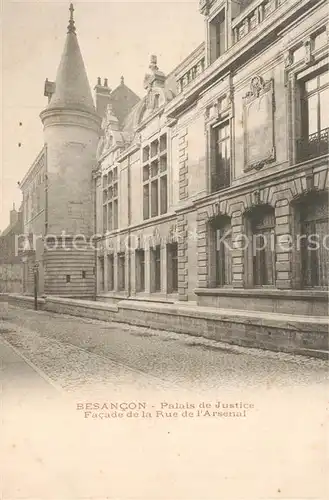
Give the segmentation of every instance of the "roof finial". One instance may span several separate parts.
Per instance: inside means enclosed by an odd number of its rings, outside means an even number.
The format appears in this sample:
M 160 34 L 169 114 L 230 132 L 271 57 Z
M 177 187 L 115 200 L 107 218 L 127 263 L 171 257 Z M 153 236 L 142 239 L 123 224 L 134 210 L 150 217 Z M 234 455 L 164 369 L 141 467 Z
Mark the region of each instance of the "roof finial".
M 157 56 L 155 55 L 151 55 L 149 68 L 153 71 L 159 70 L 158 69 L 157 62 Z
M 68 33 L 76 33 L 75 23 L 73 18 L 74 8 L 72 3 L 70 3 L 70 9 L 69 7 L 70 15 L 70 16 L 68 28 Z
M 120 80 L 122 85 L 124 84 L 124 76 L 121 76 Z

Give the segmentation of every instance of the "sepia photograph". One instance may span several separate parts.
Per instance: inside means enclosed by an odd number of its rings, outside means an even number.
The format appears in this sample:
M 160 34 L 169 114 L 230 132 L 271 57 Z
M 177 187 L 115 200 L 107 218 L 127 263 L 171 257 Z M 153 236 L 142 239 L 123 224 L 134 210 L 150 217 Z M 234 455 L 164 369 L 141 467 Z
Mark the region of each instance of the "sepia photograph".
M 329 44 L 328 4 L 326 0 L 110 0 L 65 2 L 61 0 L 1 0 L 1 47 L 0 290 L 0 478 L 0 500 L 327 500 L 329 496 L 329 370 Z

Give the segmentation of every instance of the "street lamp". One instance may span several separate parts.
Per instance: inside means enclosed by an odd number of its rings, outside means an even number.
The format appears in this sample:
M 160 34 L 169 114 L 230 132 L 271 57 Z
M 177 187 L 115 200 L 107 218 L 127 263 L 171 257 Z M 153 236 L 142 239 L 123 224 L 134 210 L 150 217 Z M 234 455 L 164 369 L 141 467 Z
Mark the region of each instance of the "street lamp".
M 38 275 L 39 263 L 37 262 L 33 265 L 34 283 L 34 309 L 37 310 L 38 308 Z

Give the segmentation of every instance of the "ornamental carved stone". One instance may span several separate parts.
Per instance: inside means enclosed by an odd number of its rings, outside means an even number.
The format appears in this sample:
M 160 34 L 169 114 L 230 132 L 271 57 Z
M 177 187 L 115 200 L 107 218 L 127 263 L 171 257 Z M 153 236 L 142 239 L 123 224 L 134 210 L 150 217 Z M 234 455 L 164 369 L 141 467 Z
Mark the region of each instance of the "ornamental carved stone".
M 265 82 L 263 78 L 257 75 L 251 78 L 250 89 L 246 94 L 244 99 L 243 112 L 244 144 L 244 170 L 257 169 L 261 168 L 266 164 L 275 160 L 274 127 L 274 83 L 272 79 Z

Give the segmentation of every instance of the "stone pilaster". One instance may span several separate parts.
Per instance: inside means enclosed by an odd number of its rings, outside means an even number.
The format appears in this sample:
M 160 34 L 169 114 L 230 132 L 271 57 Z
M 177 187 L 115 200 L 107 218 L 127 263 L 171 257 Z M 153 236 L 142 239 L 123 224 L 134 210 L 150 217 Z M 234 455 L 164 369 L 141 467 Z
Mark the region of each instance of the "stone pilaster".
M 148 295 L 151 291 L 151 282 L 150 284 L 151 278 L 151 270 L 150 253 L 150 249 L 149 245 L 146 245 L 144 251 L 145 249 L 145 293 L 148 293 Z
M 187 227 L 188 225 L 187 220 L 185 215 L 180 215 L 177 220 L 178 242 L 178 288 L 179 300 L 188 300 L 188 232 Z
M 118 266 L 118 255 L 116 251 L 114 254 L 114 291 L 118 291 L 118 271 L 119 273 Z
M 164 295 L 168 293 L 168 285 L 167 280 L 168 282 L 167 269 L 167 262 L 168 258 L 167 253 L 167 246 L 165 242 L 161 243 L 161 291 Z
M 136 294 L 136 277 L 137 279 L 136 270 L 136 254 L 135 250 L 131 249 L 129 251 L 131 252 L 130 257 L 130 264 L 131 288 L 131 294 L 134 295 Z
M 244 236 L 245 234 L 242 213 L 240 210 L 232 213 L 231 221 L 232 255 L 232 284 L 233 288 L 243 288 L 244 286 L 245 267 L 244 248 L 246 241 Z
M 107 292 L 108 290 L 108 255 L 106 254 L 104 254 L 104 292 Z
M 197 266 L 198 288 L 207 288 L 209 284 L 209 246 L 207 225 L 208 221 L 208 212 L 205 210 L 200 210 L 197 215 L 197 253 L 198 251 L 197 260 Z
M 282 289 L 288 289 L 292 288 L 292 221 L 291 208 L 288 199 L 277 200 L 275 207 L 275 221 L 276 225 L 275 229 L 276 271 L 276 287 Z
M 182 200 L 188 198 L 188 145 L 187 136 L 188 132 L 187 128 L 183 128 L 185 129 L 180 130 L 178 136 L 179 145 L 178 143 L 179 155 L 179 199 Z

